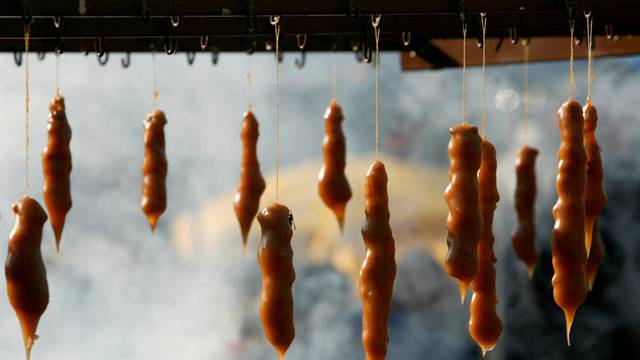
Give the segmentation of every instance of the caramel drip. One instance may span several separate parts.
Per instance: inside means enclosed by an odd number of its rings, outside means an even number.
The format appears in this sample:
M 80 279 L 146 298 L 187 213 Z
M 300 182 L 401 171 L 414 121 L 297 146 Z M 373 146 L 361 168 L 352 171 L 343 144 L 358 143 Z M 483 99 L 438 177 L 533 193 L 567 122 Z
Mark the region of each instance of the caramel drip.
M 319 194 L 325 205 L 333 211 L 337 219 L 341 231 L 343 230 L 346 205 L 352 196 L 351 188 L 345 175 L 344 171 L 346 164 L 346 146 L 345 137 L 342 131 L 341 124 L 343 120 L 342 110 L 335 100 L 332 101 L 325 114 L 325 135 L 323 143 L 323 149 L 324 163 L 319 174 L 318 188 Z
M 265 189 L 265 181 L 260 171 L 260 166 L 257 156 L 257 152 L 256 148 L 259 135 L 259 125 L 254 115 L 251 111 L 247 111 L 244 115 L 241 137 L 243 144 L 242 162 L 240 176 L 240 181 L 234 199 L 234 206 L 237 218 L 240 225 L 242 235 L 243 247 L 246 249 L 248 234 L 254 218 L 259 210 L 259 206 L 260 198 Z
M 391 309 L 391 304 L 396 273 L 395 250 L 395 243 L 389 223 L 390 215 L 388 205 L 387 183 L 388 179 L 384 164 L 380 161 L 375 161 L 366 174 L 364 190 L 366 219 L 361 230 L 366 249 L 365 259 L 361 268 L 359 280 L 360 294 L 363 306 L 362 331 L 362 341 L 367 360 L 385 360 L 389 340 L 388 333 L 388 322 Z
M 587 260 L 585 244 L 585 202 L 584 191 L 586 183 L 586 154 L 583 142 L 583 129 L 584 121 L 581 106 L 574 100 L 570 98 L 559 110 L 557 114 L 560 130 L 561 141 L 558 153 L 559 162 L 556 186 L 558 195 L 558 200 L 553 209 L 553 215 L 555 222 L 552 234 L 552 260 L 554 271 L 554 275 L 552 279 L 554 300 L 564 312 L 566 321 L 567 342 L 570 346 L 570 329 L 577 309 L 583 302 L 587 294 L 586 273 L 586 264 Z
M 602 159 L 600 153 L 600 149 L 596 137 L 596 130 L 598 118 L 596 107 L 591 104 L 590 98 L 583 110 L 584 118 L 584 144 L 586 152 L 586 177 L 585 200 L 586 217 L 585 226 L 585 243 L 588 257 L 589 256 L 592 242 L 592 235 L 596 218 L 604 208 L 607 202 L 607 197 L 603 185 L 603 179 L 604 175 Z
M 605 250 L 604 245 L 602 241 L 601 236 L 599 225 L 599 221 L 596 217 L 596 221 L 594 223 L 593 234 L 593 238 L 591 251 L 588 257 L 586 272 L 587 274 L 587 281 L 589 290 L 592 290 L 594 282 L 600 266 L 604 259 L 605 254 Z
M 538 150 L 524 145 L 520 150 L 516 162 L 516 173 L 517 181 L 515 193 L 515 207 L 518 219 L 518 225 L 512 237 L 512 244 L 516 254 L 527 266 L 529 275 L 531 278 L 538 258 L 538 254 L 535 245 L 536 232 L 535 223 L 535 202 L 537 191 L 536 183 L 535 164 L 538 153 Z
M 65 222 L 66 215 L 72 206 L 72 202 L 70 186 L 70 175 L 72 168 L 72 157 L 69 145 L 72 136 L 72 132 L 66 117 L 64 98 L 57 95 L 48 107 L 50 111 L 48 125 L 48 142 L 43 152 L 42 157 L 44 184 L 43 190 L 44 196 L 44 201 L 47 208 L 50 220 L 55 235 L 56 245 L 59 252 L 59 246 Z
M 483 355 L 494 348 L 501 334 L 502 328 L 502 323 L 496 312 L 497 299 L 495 282 L 496 274 L 494 265 L 497 260 L 493 250 L 494 238 L 492 227 L 494 214 L 499 198 L 496 178 L 497 164 L 495 146 L 486 140 L 483 143 L 481 168 L 478 173 L 480 208 L 484 221 L 484 231 L 477 246 L 478 262 L 478 274 L 472 282 L 473 295 L 470 307 L 469 331 L 471 336 L 482 349 Z
M 451 137 L 449 144 L 448 151 L 450 161 L 449 184 L 446 189 L 444 197 L 449 209 L 449 213 L 447 221 L 448 234 L 447 239 L 448 251 L 445 261 L 445 269 L 449 275 L 459 280 L 461 302 L 463 302 L 469 283 L 476 277 L 478 266 L 477 245 L 483 232 L 483 220 L 479 205 L 479 194 L 477 174 L 481 163 L 482 140 L 478 133 L 477 127 L 461 124 L 450 129 Z
M 295 279 L 295 273 L 293 265 L 293 251 L 291 245 L 293 217 L 291 212 L 286 206 L 275 203 L 259 212 L 257 219 L 262 229 L 262 238 L 258 253 L 258 258 L 262 271 L 262 291 L 260 301 L 260 316 L 266 337 L 273 346 L 281 360 L 295 337 L 294 318 L 294 308 L 292 290 L 292 286 Z
M 17 215 L 8 245 L 8 252 L 5 265 L 5 272 L 7 283 L 7 292 L 10 304 L 15 311 L 21 326 L 27 360 L 30 359 L 31 349 L 37 338 L 36 332 L 40 318 L 46 309 L 49 301 L 49 293 L 45 266 L 41 254 L 42 229 L 47 219 L 47 214 L 37 201 L 25 195 L 20 201 L 12 205 L 12 211 Z
M 165 144 L 164 127 L 167 122 L 164 113 L 156 109 L 154 112 L 150 113 L 144 123 L 145 130 L 144 141 L 144 159 L 142 172 L 143 176 L 142 197 L 141 208 L 146 215 L 152 232 L 154 232 L 159 218 L 166 208 L 166 190 L 167 162 L 165 152 Z

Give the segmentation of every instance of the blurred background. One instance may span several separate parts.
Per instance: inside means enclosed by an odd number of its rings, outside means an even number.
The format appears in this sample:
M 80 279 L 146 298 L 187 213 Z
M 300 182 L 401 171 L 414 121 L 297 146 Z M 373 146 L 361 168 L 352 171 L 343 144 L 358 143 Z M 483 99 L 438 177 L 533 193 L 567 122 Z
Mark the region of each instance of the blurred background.
M 55 251 L 53 234 L 47 222 L 42 246 L 52 299 L 40 323 L 33 359 L 130 359 L 241 360 L 276 359 L 276 354 L 264 338 L 258 315 L 260 272 L 255 256 L 259 239 L 259 225 L 253 224 L 247 256 L 243 256 L 240 234 L 231 202 L 238 181 L 241 151 L 240 128 L 248 97 L 246 75 L 251 62 L 254 90 L 254 112 L 260 122 L 259 159 L 268 184 L 261 206 L 274 201 L 274 56 L 222 54 L 216 67 L 208 56 L 199 56 L 191 67 L 183 55 L 156 55 L 160 109 L 167 114 L 168 208 L 153 236 L 140 209 L 143 120 L 152 107 L 152 55 L 133 55 L 130 69 L 120 67 L 120 55 L 111 54 L 111 61 L 102 68 L 93 57 L 64 53 L 60 58 L 61 94 L 66 97 L 67 115 L 73 130 L 72 208 L 68 216 L 59 256 Z M 515 186 L 514 161 L 522 140 L 522 65 L 498 65 L 487 69 L 488 137 L 497 146 L 500 201 L 495 220 L 499 313 L 504 323 L 502 338 L 487 359 L 628 359 L 640 357 L 640 176 L 637 146 L 640 142 L 637 100 L 640 58 L 613 58 L 594 61 L 593 99 L 600 116 L 598 134 L 603 153 L 608 204 L 600 220 L 606 256 L 591 293 L 578 312 L 573 327 L 571 349 L 566 346 L 563 314 L 552 299 L 550 242 L 558 136 L 555 112 L 568 96 L 568 62 L 530 64 L 530 145 L 538 148 L 537 246 L 541 255 L 532 280 L 512 250 L 510 237 L 516 223 L 512 196 Z M 351 54 L 337 54 L 337 98 L 346 116 L 343 125 L 348 147 L 347 175 L 355 194 L 348 206 L 345 231 L 341 237 L 335 219 L 317 196 L 317 175 L 321 165 L 324 111 L 330 100 L 332 54 L 308 55 L 304 70 L 294 67 L 294 55 L 287 54 L 281 66 L 281 202 L 292 208 L 297 226 L 293 239 L 297 278 L 294 284 L 296 335 L 286 360 L 362 359 L 360 303 L 356 281 L 364 250 L 359 229 L 364 218 L 362 189 L 365 172 L 374 157 L 374 68 L 357 62 Z M 461 69 L 401 72 L 397 54 L 383 54 L 381 65 L 381 157 L 388 167 L 392 230 L 396 239 L 398 268 L 391 317 L 388 359 L 479 359 L 482 354 L 467 333 L 469 299 L 460 306 L 457 284 L 443 272 L 447 210 L 442 197 L 447 181 L 449 127 L 461 121 Z M 24 194 L 24 67 L 16 68 L 10 55 L 0 57 L 2 128 L 0 135 L 0 233 L 6 240 L 14 222 L 9 205 Z M 55 91 L 55 56 L 39 61 L 31 54 L 31 148 L 32 196 L 41 201 L 42 174 L 40 154 L 46 142 L 47 106 Z M 4 294 L 0 298 L 0 359 L 22 359 L 23 351 L 18 322 Z M 470 123 L 479 125 L 481 116 L 481 69 L 472 67 L 468 74 Z M 583 102 L 586 96 L 586 61 L 576 62 L 576 98 Z M 0 255 L 6 257 L 6 246 L 1 246 Z

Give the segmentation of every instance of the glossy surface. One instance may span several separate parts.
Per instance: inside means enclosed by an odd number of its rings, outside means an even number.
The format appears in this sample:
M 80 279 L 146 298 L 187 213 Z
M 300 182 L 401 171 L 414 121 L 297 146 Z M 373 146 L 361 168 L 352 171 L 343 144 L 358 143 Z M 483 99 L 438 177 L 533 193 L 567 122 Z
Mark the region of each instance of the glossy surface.
M 500 197 L 497 188 L 496 173 L 497 169 L 496 152 L 495 147 L 489 142 L 485 140 L 483 144 L 481 168 L 478 173 L 480 207 L 484 222 L 484 230 L 477 247 L 478 261 L 478 270 L 476 278 L 472 282 L 473 296 L 471 302 L 469 328 L 470 335 L 481 348 L 484 354 L 494 348 L 501 334 L 503 326 L 501 321 L 496 312 L 497 301 L 495 280 L 496 274 L 494 265 L 497 260 L 493 250 L 494 238 L 492 229 L 493 225 L 494 212 Z
M 585 196 L 586 219 L 585 224 L 585 243 L 588 256 L 592 245 L 592 235 L 596 218 L 604 208 L 607 202 L 607 197 L 604 190 L 603 181 L 604 175 L 602 159 L 600 153 L 600 148 L 596 138 L 596 130 L 598 118 L 597 111 L 588 98 L 587 103 L 583 110 L 584 118 L 584 143 L 587 159 L 587 170 Z
M 388 205 L 387 183 L 388 179 L 384 164 L 380 161 L 376 161 L 369 169 L 366 176 L 364 189 L 366 218 L 361 230 L 366 249 L 365 258 L 361 268 L 359 280 L 360 294 L 363 306 L 362 331 L 362 342 L 367 360 L 380 360 L 385 359 L 389 340 L 388 333 L 388 322 L 391 309 L 391 304 L 396 273 L 395 250 L 395 243 L 389 223 L 390 215 Z
M 463 302 L 469 284 L 476 276 L 478 267 L 477 246 L 483 231 L 483 220 L 479 205 L 479 192 L 477 175 L 481 162 L 482 140 L 478 133 L 477 127 L 461 124 L 450 129 L 451 137 L 448 148 L 450 162 L 449 183 L 445 191 L 444 198 L 449 210 L 447 222 L 448 233 L 447 238 L 448 252 L 445 259 L 445 269 L 449 275 L 459 280 L 461 302 Z
M 69 145 L 72 136 L 72 132 L 66 117 L 64 98 L 58 95 L 49 105 L 48 136 L 48 142 L 42 154 L 43 176 L 44 185 L 43 189 L 44 201 L 47 208 L 51 225 L 53 229 L 58 251 L 65 222 L 66 215 L 72 206 L 72 202 L 70 186 L 70 175 L 72 168 L 72 158 Z
M 260 166 L 257 156 L 257 152 L 256 148 L 259 135 L 259 125 L 254 115 L 250 110 L 244 114 L 244 118 L 241 133 L 241 137 L 243 144 L 240 180 L 234 199 L 234 207 L 241 231 L 242 236 L 243 246 L 246 250 L 247 238 L 248 234 L 253 221 L 259 209 L 260 198 L 264 191 L 266 186 L 265 181 L 260 171 Z
M 589 290 L 592 290 L 598 271 L 604 259 L 605 253 L 604 243 L 603 245 L 600 229 L 599 226 L 599 221 L 596 217 L 596 221 L 594 222 L 593 235 L 593 240 L 591 246 L 591 250 L 588 257 L 586 272 L 587 274 L 587 282 Z
M 342 131 L 341 124 L 344 118 L 340 106 L 333 99 L 325 114 L 325 135 L 323 143 L 323 158 L 324 162 L 319 174 L 318 189 L 319 194 L 325 205 L 333 211 L 337 219 L 339 226 L 342 232 L 344 224 L 345 209 L 348 201 L 352 198 L 352 192 L 350 186 L 344 172 L 346 165 L 346 141 Z
M 152 231 L 155 231 L 159 217 L 166 209 L 167 204 L 166 193 L 166 179 L 168 166 L 165 151 L 165 144 L 164 127 L 167 122 L 163 111 L 155 111 L 150 113 L 144 123 L 145 130 L 144 139 L 144 158 L 142 172 L 143 176 L 141 208 L 146 215 Z
M 292 290 L 292 286 L 295 279 L 295 273 L 293 265 L 293 251 L 291 246 L 293 217 L 291 212 L 286 206 L 275 203 L 264 209 L 259 213 L 257 218 L 261 227 L 262 237 L 258 253 L 258 259 L 262 272 L 262 288 L 259 312 L 266 338 L 273 345 L 281 360 L 295 337 L 294 316 L 294 308 Z
M 536 234 L 535 221 L 535 201 L 537 192 L 535 166 L 538 150 L 525 146 L 520 149 L 516 163 L 516 176 L 515 205 L 518 221 L 517 227 L 512 237 L 512 244 L 516 254 L 526 265 L 530 276 L 532 276 L 538 257 L 538 255 L 535 245 Z
M 552 262 L 554 270 L 552 281 L 555 303 L 565 312 L 567 341 L 570 345 L 570 329 L 577 309 L 583 302 L 587 294 L 586 273 L 586 266 L 587 258 L 585 244 L 585 201 L 584 192 L 586 180 L 586 155 L 583 143 L 583 129 L 584 121 L 581 106 L 574 99 L 570 99 L 562 105 L 557 114 L 559 123 L 561 140 L 558 152 L 559 163 L 556 184 L 558 199 L 553 209 L 553 215 L 555 222 L 552 234 Z
M 36 333 L 39 321 L 49 302 L 49 293 L 45 266 L 41 254 L 41 246 L 43 226 L 47 219 L 46 213 L 37 201 L 25 195 L 20 201 L 12 205 L 12 210 L 16 216 L 14 227 L 10 235 L 8 246 L 8 252 L 5 265 L 5 274 L 7 282 L 7 292 L 9 300 L 20 322 L 27 359 L 29 359 L 32 347 L 37 337 Z

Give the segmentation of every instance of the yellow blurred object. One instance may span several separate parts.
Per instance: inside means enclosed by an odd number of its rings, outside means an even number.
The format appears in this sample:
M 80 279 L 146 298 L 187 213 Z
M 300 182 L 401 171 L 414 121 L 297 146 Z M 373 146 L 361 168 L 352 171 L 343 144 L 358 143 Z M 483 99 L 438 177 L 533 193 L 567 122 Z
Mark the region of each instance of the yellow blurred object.
M 374 159 L 364 157 L 352 157 L 347 159 L 346 174 L 353 188 L 353 197 L 347 206 L 344 232 L 342 236 L 333 214 L 321 201 L 317 192 L 317 178 L 321 163 L 320 159 L 309 160 L 280 170 L 280 201 L 289 207 L 293 213 L 296 225 L 293 242 L 296 261 L 324 262 L 329 261 L 339 270 L 356 280 L 364 255 L 364 247 L 360 230 L 364 217 L 363 183 L 366 172 Z M 446 253 L 446 225 L 447 209 L 442 197 L 443 192 L 448 182 L 446 170 L 392 157 L 385 154 L 380 157 L 384 160 L 389 176 L 388 188 L 390 201 L 391 225 L 395 237 L 398 258 L 411 249 L 424 249 L 442 264 Z M 209 254 L 215 252 L 242 255 L 241 233 L 233 212 L 233 188 L 206 202 L 204 206 L 194 212 L 181 214 L 172 223 L 172 242 L 180 255 Z M 275 180 L 274 173 L 266 177 L 267 187 L 261 202 L 261 209 L 275 200 L 274 184 Z M 255 255 L 259 241 L 259 226 L 253 225 L 248 240 L 249 256 Z

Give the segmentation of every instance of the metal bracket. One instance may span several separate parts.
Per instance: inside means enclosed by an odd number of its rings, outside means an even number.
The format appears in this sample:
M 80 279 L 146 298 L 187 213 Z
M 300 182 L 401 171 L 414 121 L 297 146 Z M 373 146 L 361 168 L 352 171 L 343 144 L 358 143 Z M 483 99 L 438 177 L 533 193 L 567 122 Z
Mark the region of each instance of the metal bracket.
M 130 57 L 131 57 L 130 52 L 127 52 L 123 58 L 121 60 L 121 64 L 124 69 L 129 68 L 131 62 Z

